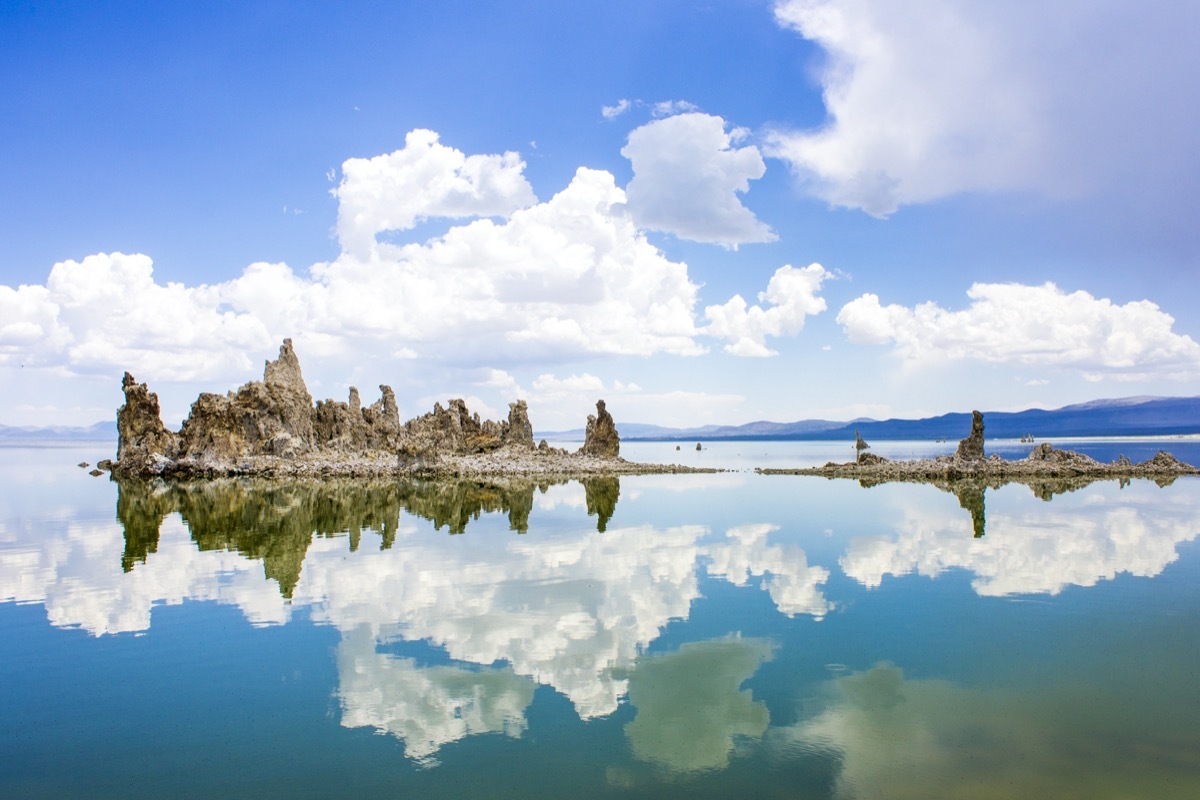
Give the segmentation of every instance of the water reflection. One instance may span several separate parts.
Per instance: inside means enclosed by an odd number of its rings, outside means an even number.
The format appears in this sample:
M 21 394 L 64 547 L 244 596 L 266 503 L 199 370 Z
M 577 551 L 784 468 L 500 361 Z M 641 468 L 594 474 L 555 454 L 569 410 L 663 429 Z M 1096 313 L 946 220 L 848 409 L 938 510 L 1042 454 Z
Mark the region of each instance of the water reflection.
M 621 489 L 617 477 L 551 484 L 516 481 L 287 482 L 228 480 L 173 484 L 132 482 L 119 485 L 118 513 L 125 539 L 120 565 L 125 584 L 160 573 L 166 549 L 176 555 L 185 531 L 197 556 L 216 554 L 238 561 L 237 575 L 257 561 L 285 604 L 257 616 L 258 621 L 285 621 L 294 606 L 309 607 L 313 619 L 339 629 L 337 697 L 343 726 L 372 728 L 403 740 L 406 755 L 431 765 L 443 745 L 470 735 L 493 732 L 516 736 L 526 729 L 525 711 L 538 684 L 549 685 L 569 699 L 582 720 L 612 714 L 625 697 L 641 696 L 629 739 L 639 757 L 675 771 L 714 767 L 727 758 L 734 736 L 762 735 L 766 710 L 737 688 L 772 651 L 765 641 L 754 639 L 687 645 L 668 657 L 642 655 L 670 621 L 687 619 L 704 571 L 742 587 L 757 581 L 784 614 L 823 617 L 832 607 L 820 591 L 829 571 L 809 564 L 803 548 L 771 541 L 780 526 L 762 523 L 737 526 L 716 535 L 705 525 L 611 527 Z M 484 517 L 507 516 L 509 530 L 528 532 L 534 506 L 572 508 L 595 518 L 598 534 L 466 539 L 428 536 L 429 528 L 406 522 L 405 513 L 457 535 Z M 707 697 L 702 709 L 680 695 L 651 698 L 644 687 L 703 662 L 705 673 L 679 685 Z M 680 719 L 704 748 L 655 742 L 656 731 L 678 727 Z M 403 642 L 422 642 L 446 661 L 423 662 L 394 649 Z M 215 593 L 191 581 L 191 591 L 208 598 Z M 363 545 L 376 535 L 378 546 Z
M 1127 661 L 1111 670 L 1109 679 L 1101 683 L 1077 682 L 1061 675 L 1040 686 L 970 688 L 942 680 L 907 678 L 900 669 L 888 663 L 828 683 L 824 710 L 795 725 L 770 731 L 770 746 L 789 757 L 812 754 L 833 758 L 839 766 L 835 796 L 895 798 L 960 797 L 1127 797 L 1194 798 L 1197 764 L 1193 710 L 1200 699 L 1195 683 L 1178 675 L 1145 675 L 1143 665 L 1134 672 Z M 1179 687 L 1176 693 L 1160 691 L 1162 684 Z
M 890 477 L 882 478 L 861 479 L 857 482 L 864 488 L 903 483 L 932 486 L 954 495 L 958 500 L 961 508 L 970 514 L 973 533 L 976 538 L 984 537 L 986 531 L 985 492 L 989 489 L 994 491 L 1007 486 L 1025 486 L 1039 499 L 1049 502 L 1057 495 L 1075 492 L 1097 483 L 1111 484 L 1116 483 L 1122 490 L 1132 484 L 1131 479 L 1126 477 L 1117 479 L 1078 475 L 1074 476 L 1047 476 L 1043 477 L 1015 476 L 980 478 L 958 478 L 954 479 Z M 1161 488 L 1171 486 L 1181 475 L 1161 475 L 1138 480 L 1139 484 L 1147 480 Z
M 641 658 L 630 675 L 629 698 L 638 714 L 624 729 L 635 756 L 677 773 L 726 768 L 738 739 L 760 739 L 768 729 L 770 715 L 764 703 L 754 700 L 749 690 L 742 685 L 755 674 L 762 663 L 771 658 L 776 646 L 767 639 L 732 637 L 723 640 L 685 643 L 675 652 Z
M 366 727 L 401 738 L 407 756 L 432 767 L 436 762 L 435 755 L 442 746 L 471 735 L 495 732 L 518 738 L 526 729 L 525 711 L 533 699 L 536 682 L 528 676 L 519 675 L 509 666 L 468 667 L 460 665 L 422 665 L 412 658 L 399 657 L 378 651 L 377 639 L 367 625 L 343 632 L 337 653 L 338 695 L 342 710 L 341 724 L 349 728 Z
M 1074 495 L 1062 495 L 1092 483 L 1064 481 L 1029 485 L 1037 496 L 1047 500 L 1058 495 L 1053 504 L 1034 508 L 1015 497 L 1016 486 L 993 491 L 986 538 L 964 536 L 960 517 L 939 504 L 913 502 L 914 495 L 905 494 L 897 508 L 891 532 L 852 538 L 839 562 L 846 574 L 868 587 L 878 587 L 886 575 L 899 576 L 913 572 L 933 578 L 955 567 L 974 574 L 972 585 L 977 594 L 995 596 L 1042 593 L 1057 594 L 1068 586 L 1091 586 L 1122 573 L 1153 578 L 1178 557 L 1177 546 L 1200 535 L 1194 502 L 1188 493 L 1158 491 L 1151 481 L 1137 481 L 1131 484 L 1111 480 Z M 963 506 L 974 505 L 981 519 L 983 514 L 983 487 L 959 502 Z
M 254 625 L 287 623 L 298 608 L 339 632 L 335 696 L 342 726 L 375 730 L 399 739 L 408 757 L 432 765 L 447 744 L 479 733 L 521 737 L 537 686 L 551 687 L 585 720 L 611 715 L 625 703 L 634 708 L 624 731 L 629 752 L 649 774 L 725 769 L 743 746 L 777 740 L 845 755 L 847 786 L 873 786 L 856 759 L 856 730 L 837 728 L 857 713 L 867 738 L 899 731 L 919 740 L 924 720 L 909 732 L 896 716 L 928 687 L 881 673 L 838 687 L 841 718 L 818 712 L 801 725 L 771 731 L 767 706 L 747 688 L 778 646 L 769 638 L 710 638 L 741 629 L 737 608 L 696 642 L 673 640 L 668 652 L 649 654 L 670 624 L 689 620 L 709 578 L 768 595 L 778 617 L 804 617 L 835 629 L 846 604 L 827 597 L 830 568 L 810 562 L 809 551 L 869 588 L 891 575 L 971 569 L 979 595 L 1057 591 L 1068 585 L 1087 586 L 1121 571 L 1156 576 L 1200 530 L 1191 493 L 1159 491 L 1145 480 L 1123 488 L 1114 481 L 1074 493 L 1064 484 L 1029 488 L 1054 503 L 1043 506 L 1017 487 L 959 486 L 955 496 L 974 521 L 969 529 L 955 502 L 925 487 L 890 486 L 850 511 L 830 500 L 831 515 L 864 515 L 877 536 L 830 539 L 811 549 L 804 517 L 824 509 L 803 506 L 789 524 L 732 519 L 730 525 L 634 523 L 637 491 L 621 496 L 619 480 L 614 478 L 553 483 L 448 481 L 121 483 L 114 521 L 72 519 L 44 527 L 5 520 L 0 532 L 0 599 L 42 603 L 52 623 L 98 634 L 149 630 L 153 606 L 199 599 L 237 606 Z M 746 502 L 729 513 L 786 520 L 788 505 Z M 666 507 L 668 522 L 709 517 Z M 722 484 L 687 475 L 697 493 Z M 468 530 L 527 533 L 460 536 Z M 616 770 L 610 776 L 617 784 L 635 774 Z M 988 514 L 986 536 L 982 534 L 985 489 Z
M 117 517 L 125 531 L 125 546 L 120 563 L 126 573 L 157 550 L 160 529 L 165 516 L 178 511 L 200 550 L 231 550 L 262 561 L 267 577 L 277 582 L 284 597 L 292 597 L 311 538 L 348 535 L 351 553 L 359 550 L 363 529 L 380 533 L 380 550 L 393 546 L 402 510 L 431 521 L 437 529 L 446 528 L 453 534 L 464 533 L 468 524 L 486 514 L 507 514 L 510 530 L 526 533 L 536 491 L 545 494 L 551 485 L 566 484 L 567 480 L 537 483 L 517 480 L 369 481 L 336 480 L 282 481 L 220 479 L 194 482 L 119 481 L 118 486 Z M 582 480 L 588 514 L 598 517 L 597 529 L 603 533 L 614 512 L 619 492 L 619 478 L 611 477 Z

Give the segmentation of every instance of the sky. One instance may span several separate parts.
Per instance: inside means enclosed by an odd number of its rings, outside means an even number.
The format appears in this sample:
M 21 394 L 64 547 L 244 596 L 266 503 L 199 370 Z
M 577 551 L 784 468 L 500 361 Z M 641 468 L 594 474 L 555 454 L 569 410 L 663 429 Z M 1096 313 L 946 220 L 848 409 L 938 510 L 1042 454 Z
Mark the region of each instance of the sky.
M 1200 5 L 1182 2 L 878 0 L 350 3 L 3 2 L 0 20 L 0 425 L 83 425 L 114 418 L 126 369 L 158 394 L 167 425 L 179 425 L 199 391 L 227 392 L 255 378 L 291 337 L 313 398 L 345 400 L 352 384 L 369 404 L 390 384 L 405 420 L 458 396 L 485 418 L 505 418 L 509 402 L 525 398 L 536 431 L 578 428 L 602 397 L 617 421 L 682 426 L 775 420 L 919 417 L 955 411 L 1051 408 L 1105 397 L 1200 395 L 1200 55 Z

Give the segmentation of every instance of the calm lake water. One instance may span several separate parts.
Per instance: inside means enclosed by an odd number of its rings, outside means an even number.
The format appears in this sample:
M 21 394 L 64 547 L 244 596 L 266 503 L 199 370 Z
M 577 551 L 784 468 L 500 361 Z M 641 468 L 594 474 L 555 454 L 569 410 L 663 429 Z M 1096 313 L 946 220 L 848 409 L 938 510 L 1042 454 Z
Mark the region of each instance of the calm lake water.
M 0 797 L 715 797 L 890 798 L 969 797 L 1196 798 L 1200 792 L 1200 479 L 1108 481 L 1077 487 L 1007 485 L 985 491 L 983 536 L 960 498 L 933 486 L 756 475 L 753 466 L 797 466 L 847 458 L 845 443 L 724 443 L 705 447 L 629 443 L 626 458 L 728 466 L 742 471 L 708 475 L 643 476 L 546 484 L 396 482 L 122 484 L 74 466 L 111 455 L 112 447 L 0 448 Z M 1110 460 L 1119 452 L 1139 461 L 1162 448 L 1196 464 L 1200 442 L 1061 443 Z M 880 442 L 871 452 L 907 458 L 935 445 Z

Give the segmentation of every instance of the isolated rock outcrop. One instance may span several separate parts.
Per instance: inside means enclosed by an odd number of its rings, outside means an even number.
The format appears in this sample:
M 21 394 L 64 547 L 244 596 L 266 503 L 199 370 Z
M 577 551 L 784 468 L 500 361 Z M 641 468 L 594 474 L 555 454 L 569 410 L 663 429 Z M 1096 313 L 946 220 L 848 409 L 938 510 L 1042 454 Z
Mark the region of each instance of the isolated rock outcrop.
M 597 415 L 588 415 L 584 443 L 578 452 L 587 455 L 604 458 L 617 458 L 619 454 L 619 437 L 613 419 L 606 409 L 605 403 L 602 399 L 597 401 Z
M 959 461 L 974 462 L 984 460 L 984 433 L 983 414 L 976 409 L 972 413 L 972 425 L 970 435 L 960 441 L 955 457 Z
M 526 401 L 510 402 L 507 421 L 481 420 L 478 413 L 471 414 L 463 399 L 453 399 L 445 409 L 439 402 L 432 412 L 401 424 L 396 396 L 390 386 L 380 385 L 380 400 L 364 408 L 357 388 L 350 386 L 348 402 L 325 400 L 312 404 L 291 339 L 285 339 L 276 360 L 265 362 L 263 381 L 252 381 L 227 394 L 201 393 L 177 435 L 162 424 L 157 397 L 126 372 L 123 386 L 127 400 L 118 413 L 118 458 L 112 469 L 118 475 L 273 473 L 287 469 L 282 463 L 307 465 L 320 472 L 345 472 L 346 464 L 358 464 L 349 470 L 368 469 L 377 473 L 379 458 L 390 458 L 394 468 L 412 470 L 436 469 L 455 470 L 443 461 L 503 452 L 501 461 L 536 456 L 546 461 L 568 455 L 547 446 L 535 447 Z M 589 435 L 583 451 L 592 456 L 615 458 L 619 447 L 615 427 L 600 400 L 598 417 L 589 417 Z M 369 467 L 357 462 L 370 461 Z
M 151 471 L 177 456 L 179 447 L 178 437 L 166 428 L 162 422 L 157 394 L 149 391 L 146 383 L 138 384 L 130 372 L 124 372 L 122 386 L 126 401 L 119 409 L 117 414 L 118 442 L 117 461 L 131 473 Z

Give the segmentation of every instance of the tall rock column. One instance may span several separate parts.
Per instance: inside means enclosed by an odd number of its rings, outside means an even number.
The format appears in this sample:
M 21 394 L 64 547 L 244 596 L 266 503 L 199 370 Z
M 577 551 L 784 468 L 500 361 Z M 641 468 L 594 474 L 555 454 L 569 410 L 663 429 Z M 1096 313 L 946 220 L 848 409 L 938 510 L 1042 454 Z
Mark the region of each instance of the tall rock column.
M 117 418 L 118 436 L 117 471 L 124 474 L 142 474 L 157 471 L 155 462 L 175 458 L 179 447 L 177 435 L 166 429 L 161 420 L 159 401 L 156 394 L 148 390 L 147 383 L 138 384 L 130 372 L 124 372 L 122 384 L 125 402 L 118 411 Z
M 578 451 L 582 454 L 605 458 L 617 458 L 619 454 L 619 436 L 612 417 L 606 410 L 605 401 L 601 399 L 597 401 L 597 415 L 588 415 L 584 446 Z
M 983 414 L 976 410 L 972 412 L 973 417 L 970 435 L 960 441 L 955 458 L 961 461 L 981 461 L 985 459 L 984 448 L 984 431 Z
M 292 339 L 283 340 L 277 360 L 266 362 L 264 370 L 264 383 L 271 398 L 284 432 L 297 439 L 306 447 L 311 445 L 313 438 L 313 400 L 308 391 L 301 372 L 300 364 L 292 345 Z
M 533 430 L 528 415 L 527 403 L 523 400 L 519 400 L 509 404 L 509 411 L 508 424 L 502 436 L 503 444 L 529 449 L 534 449 Z

